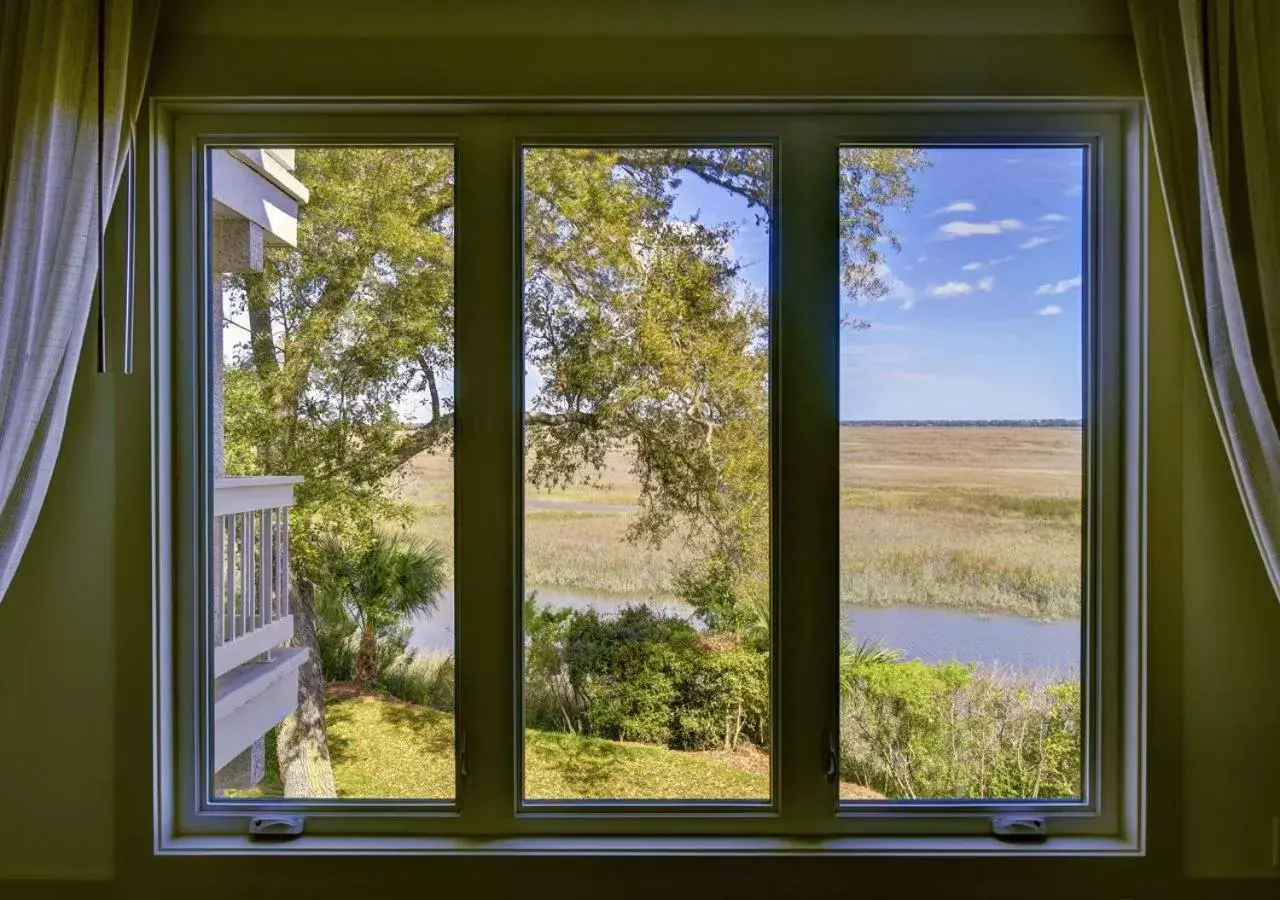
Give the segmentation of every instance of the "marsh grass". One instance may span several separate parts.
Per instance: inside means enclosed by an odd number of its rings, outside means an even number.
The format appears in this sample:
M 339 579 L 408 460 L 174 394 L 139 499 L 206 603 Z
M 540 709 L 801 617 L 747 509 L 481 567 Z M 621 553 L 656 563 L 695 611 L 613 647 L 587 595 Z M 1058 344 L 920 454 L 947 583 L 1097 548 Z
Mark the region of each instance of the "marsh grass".
M 853 426 L 840 428 L 841 599 L 845 604 L 924 606 L 1052 619 L 1079 616 L 1081 553 L 1081 430 L 1073 428 Z M 613 452 L 593 484 L 539 492 L 526 485 L 526 496 L 537 503 L 525 512 L 525 576 L 528 587 L 660 599 L 671 597 L 675 571 L 696 555 L 697 547 L 677 534 L 656 548 L 626 542 L 639 489 L 626 455 Z M 399 495 L 414 508 L 415 529 L 422 538 L 437 540 L 452 557 L 453 527 L 452 458 L 424 453 L 407 465 Z

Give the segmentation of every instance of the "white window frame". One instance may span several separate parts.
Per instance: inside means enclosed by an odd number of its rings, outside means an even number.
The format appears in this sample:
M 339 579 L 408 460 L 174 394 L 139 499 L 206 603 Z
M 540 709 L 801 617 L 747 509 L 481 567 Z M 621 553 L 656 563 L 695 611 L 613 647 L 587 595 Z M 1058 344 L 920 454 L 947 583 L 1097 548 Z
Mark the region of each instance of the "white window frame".
M 247 831 L 254 816 L 304 815 L 304 835 L 270 852 L 570 853 L 1140 855 L 1145 851 L 1145 457 L 1144 135 L 1137 103 L 674 103 L 616 104 L 201 102 L 154 100 L 150 115 L 153 303 L 154 648 L 155 848 L 158 853 L 258 852 Z M 775 180 L 771 259 L 772 510 L 774 604 L 772 798 L 766 802 L 523 802 L 520 797 L 520 611 L 522 555 L 520 161 L 522 146 L 543 145 L 763 145 L 773 147 Z M 208 799 L 208 691 L 200 612 L 209 603 L 208 532 L 211 514 L 209 383 L 208 151 L 217 146 L 298 146 L 341 143 L 451 145 L 455 148 L 457 384 L 460 398 L 455 461 L 457 733 L 465 736 L 467 778 L 458 777 L 457 801 L 227 801 Z M 838 148 L 878 144 L 933 147 L 1071 145 L 1087 147 L 1085 258 L 1087 524 L 1082 703 L 1089 752 L 1081 801 L 895 801 L 843 804 L 825 772 L 829 742 L 838 731 L 838 240 L 836 206 Z M 1044 816 L 1048 838 L 1041 844 L 1006 844 L 991 837 L 991 819 L 1001 815 Z

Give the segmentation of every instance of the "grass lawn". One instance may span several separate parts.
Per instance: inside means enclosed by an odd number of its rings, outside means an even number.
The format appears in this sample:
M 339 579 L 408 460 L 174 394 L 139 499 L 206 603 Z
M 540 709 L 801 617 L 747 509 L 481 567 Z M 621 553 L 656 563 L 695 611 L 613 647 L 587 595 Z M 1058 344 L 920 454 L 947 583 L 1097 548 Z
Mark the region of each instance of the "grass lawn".
M 527 730 L 527 790 L 530 798 L 681 799 L 765 799 L 769 793 L 767 758 L 759 752 L 680 752 L 652 746 Z M 329 686 L 326 713 L 335 783 L 340 797 L 440 799 L 454 797 L 453 716 L 340 684 Z M 268 747 L 267 776 L 255 791 L 234 792 L 234 797 L 282 796 L 282 789 L 274 763 L 274 747 Z M 844 785 L 843 797 L 874 797 L 879 796 L 856 785 Z

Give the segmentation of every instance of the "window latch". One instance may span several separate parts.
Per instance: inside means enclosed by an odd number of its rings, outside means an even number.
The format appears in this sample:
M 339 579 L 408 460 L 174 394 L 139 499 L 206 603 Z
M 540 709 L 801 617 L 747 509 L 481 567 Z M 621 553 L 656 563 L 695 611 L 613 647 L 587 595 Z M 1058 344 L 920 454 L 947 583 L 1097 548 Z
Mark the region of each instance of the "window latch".
M 829 731 L 828 735 L 827 758 L 825 775 L 829 781 L 834 781 L 838 778 L 839 766 L 838 749 L 834 733 Z
M 1047 832 L 1046 821 L 1045 817 L 1030 817 L 1004 816 L 992 818 L 992 832 L 995 837 L 1000 840 L 1013 843 L 1044 843 L 1047 839 Z
M 305 820 L 300 816 L 266 816 L 250 818 L 249 831 L 251 838 L 262 840 L 285 840 L 297 837 L 303 833 Z

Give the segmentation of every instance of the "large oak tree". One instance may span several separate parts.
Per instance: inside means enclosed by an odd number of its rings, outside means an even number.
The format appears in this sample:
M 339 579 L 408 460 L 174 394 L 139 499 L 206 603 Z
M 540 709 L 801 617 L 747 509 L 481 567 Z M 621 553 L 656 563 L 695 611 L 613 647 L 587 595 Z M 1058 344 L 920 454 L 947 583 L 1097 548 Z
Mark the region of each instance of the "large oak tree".
M 700 561 L 679 577 L 677 588 L 704 607 L 709 624 L 735 630 L 761 630 L 768 622 L 768 315 L 766 299 L 744 289 L 730 249 L 733 228 L 723 223 L 673 220 L 672 207 L 682 179 L 699 178 L 741 197 L 768 225 L 773 184 L 769 151 L 755 148 L 531 149 L 524 154 L 525 357 L 540 386 L 527 403 L 528 478 L 541 487 L 594 478 L 611 449 L 628 451 L 642 491 L 629 539 L 657 541 L 676 530 L 686 534 Z M 298 247 L 271 249 L 263 272 L 230 281 L 230 322 L 246 331 L 234 361 L 225 369 L 226 467 L 229 474 L 302 474 L 291 531 L 298 582 L 305 584 L 326 534 L 348 543 L 372 540 L 378 523 L 405 517 L 392 492 L 396 472 L 413 454 L 447 449 L 456 412 L 443 384 L 452 371 L 454 192 L 451 151 L 434 148 L 328 148 L 297 151 L 297 176 L 312 192 L 299 217 Z M 848 297 L 869 301 L 886 295 L 884 252 L 897 244 L 885 226 L 885 209 L 911 202 L 911 174 L 926 163 L 917 149 L 846 150 L 840 157 L 841 279 Z M 313 759 L 324 729 L 292 722 L 282 732 L 281 757 Z M 322 683 L 304 678 L 305 708 L 323 708 Z M 424 420 L 408 428 L 403 410 L 417 405 Z

